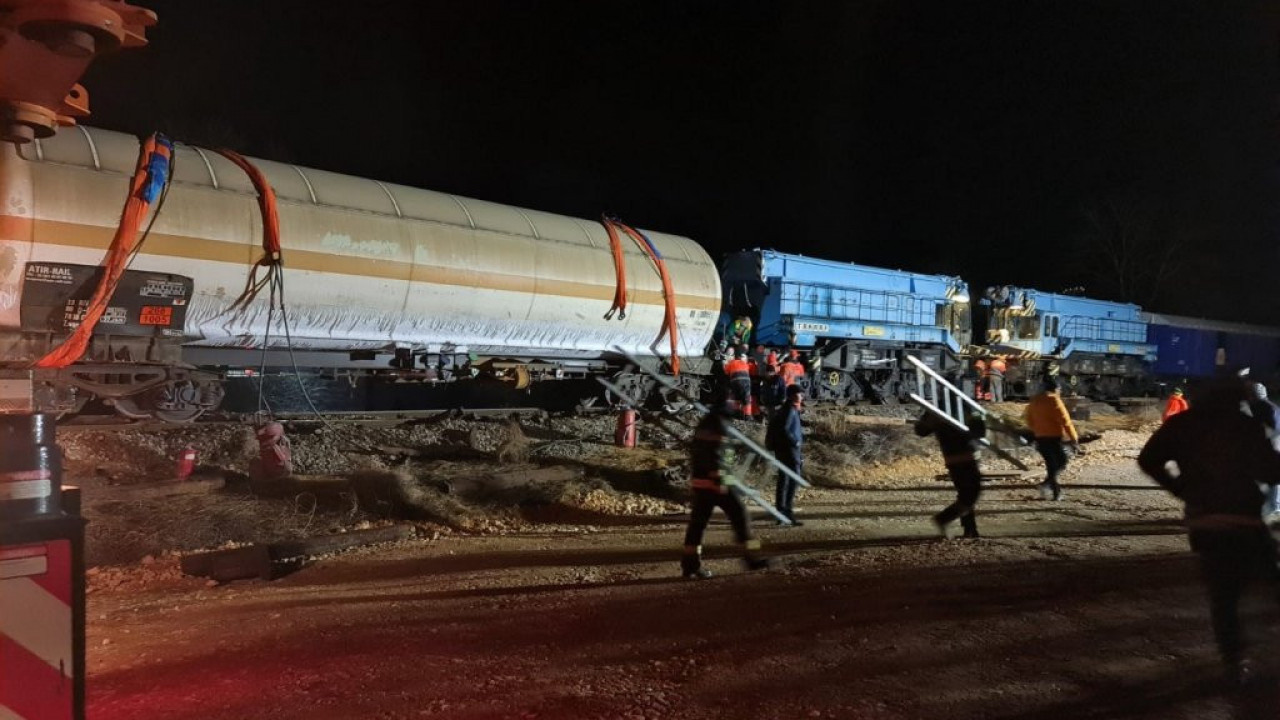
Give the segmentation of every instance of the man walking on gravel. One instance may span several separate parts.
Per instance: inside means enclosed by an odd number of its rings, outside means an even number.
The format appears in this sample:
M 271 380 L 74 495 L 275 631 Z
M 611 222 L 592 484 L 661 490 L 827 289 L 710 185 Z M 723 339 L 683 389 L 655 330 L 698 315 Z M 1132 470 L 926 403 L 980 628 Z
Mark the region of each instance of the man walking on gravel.
M 1046 468 L 1046 480 L 1038 486 L 1043 499 L 1060 500 L 1063 494 L 1057 478 L 1069 463 L 1063 444 L 1063 437 L 1068 438 L 1077 454 L 1081 453 L 1077 431 L 1059 394 L 1056 380 L 1047 377 L 1043 383 L 1043 391 L 1032 398 L 1025 412 L 1025 421 L 1034 436 L 1035 447 L 1044 460 Z
M 933 517 L 933 521 L 945 539 L 949 523 L 960 518 L 964 538 L 980 538 L 975 517 L 975 507 L 981 493 L 981 474 L 976 459 L 977 441 L 985 435 L 986 429 L 981 417 L 966 412 L 967 430 L 962 430 L 931 412 L 925 412 L 915 423 L 915 433 L 921 437 L 936 434 L 950 478 L 957 491 L 957 500 Z
M 751 570 L 768 568 L 768 561 L 759 556 L 760 541 L 751 536 L 746 510 L 734 487 L 737 481 L 733 475 L 737 455 L 735 445 L 726 432 L 726 424 L 739 410 L 734 402 L 726 402 L 706 413 L 695 429 L 691 444 L 691 482 L 693 497 L 691 514 L 685 537 L 681 566 L 682 575 L 688 579 L 710 578 L 712 573 L 701 565 L 701 544 L 706 527 L 715 508 L 720 507 L 729 519 L 737 542 L 743 547 L 745 565 Z
M 1208 589 L 1213 630 L 1229 679 L 1237 682 L 1247 679 L 1248 672 L 1238 614 L 1239 597 L 1248 581 L 1260 577 L 1276 582 L 1275 543 L 1262 520 L 1263 486 L 1280 483 L 1280 457 L 1257 426 L 1257 422 L 1240 411 L 1247 397 L 1245 384 L 1237 378 L 1221 378 L 1196 397 L 1189 410 L 1169 418 L 1152 436 L 1137 458 L 1140 469 L 1185 503 L 1185 520 L 1192 550 L 1199 554 L 1203 578 Z M 1169 464 L 1176 466 L 1176 473 L 1170 471 Z
M 803 463 L 801 452 L 803 433 L 800 414 L 804 396 L 803 390 L 798 385 L 791 385 L 786 392 L 786 403 L 771 416 L 766 435 L 766 447 L 779 461 L 798 474 L 802 473 Z M 775 506 L 777 510 L 791 520 L 792 527 L 804 524 L 795 519 L 793 505 L 798 483 L 791 477 L 779 469 L 777 476 Z

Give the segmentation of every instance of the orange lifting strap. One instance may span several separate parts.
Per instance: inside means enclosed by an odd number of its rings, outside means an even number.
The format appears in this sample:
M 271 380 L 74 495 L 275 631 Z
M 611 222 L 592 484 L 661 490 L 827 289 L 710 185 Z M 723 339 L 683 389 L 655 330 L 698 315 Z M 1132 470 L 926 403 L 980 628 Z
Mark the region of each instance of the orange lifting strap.
M 249 178 L 258 194 L 258 202 L 263 220 L 263 248 L 266 255 L 258 264 L 269 264 L 265 261 L 280 261 L 281 248 L 277 199 L 273 189 L 263 173 L 246 158 L 233 150 L 220 149 L 216 151 L 241 168 Z
M 93 333 L 124 273 L 146 237 L 146 231 L 139 238 L 139 231 L 152 203 L 156 203 L 157 216 L 172 176 L 173 154 L 171 141 L 156 132 L 141 144 L 137 163 L 123 211 L 112 241 L 100 265 L 102 273 L 97 286 L 79 323 L 64 342 L 35 363 L 38 368 L 64 368 L 79 360 L 87 350 Z M 153 214 L 151 224 L 156 220 Z
M 607 229 L 615 225 L 631 237 L 652 262 L 662 281 L 665 305 L 663 326 L 654 342 L 655 346 L 665 335 L 669 340 L 671 355 L 672 374 L 678 376 L 680 371 L 680 360 L 678 352 L 678 318 L 674 288 L 664 259 L 653 244 L 645 235 L 626 224 L 614 219 L 605 218 L 604 223 Z M 622 267 L 617 258 L 621 251 L 620 244 L 615 244 L 615 265 Z M 611 241 L 616 232 L 610 229 Z
M 616 312 L 619 320 L 626 319 L 626 276 L 625 259 L 620 238 L 611 218 L 603 214 L 601 221 L 609 237 L 615 268 L 615 292 L 611 308 L 603 317 L 608 321 Z
M 283 263 L 277 198 L 271 185 L 259 168 L 237 152 L 227 149 L 218 149 L 218 153 L 225 157 L 245 172 L 258 194 L 258 204 L 262 218 L 263 232 L 262 243 L 264 254 L 251 269 L 243 291 L 222 314 L 235 316 L 243 311 L 256 299 L 260 292 L 278 278 Z M 267 270 L 260 278 L 258 271 L 263 268 Z

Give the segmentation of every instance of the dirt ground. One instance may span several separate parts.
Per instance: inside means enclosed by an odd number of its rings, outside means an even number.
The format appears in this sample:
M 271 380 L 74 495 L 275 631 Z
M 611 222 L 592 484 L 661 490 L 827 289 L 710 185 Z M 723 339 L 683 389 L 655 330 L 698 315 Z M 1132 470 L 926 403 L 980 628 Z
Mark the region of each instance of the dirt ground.
M 419 539 L 322 558 L 281 580 L 214 584 L 180 575 L 174 551 L 386 521 L 377 507 L 306 513 L 234 491 L 138 507 L 110 499 L 123 488 L 164 478 L 173 449 L 199 443 L 207 472 L 239 472 L 235 433 L 169 434 L 141 439 L 95 432 L 67 435 L 68 465 L 80 480 L 99 531 L 90 536 L 89 555 L 116 561 L 91 569 L 88 625 L 90 718 L 126 718 L 567 718 L 571 719 L 848 718 L 883 720 L 917 718 L 1280 718 L 1270 682 L 1233 692 L 1221 685 L 1195 560 L 1187 551 L 1176 502 L 1138 472 L 1133 459 L 1150 431 L 1149 418 L 1105 413 L 1082 426 L 1097 437 L 1067 471 L 1062 502 L 1039 500 L 1032 475 L 990 481 L 978 509 L 983 540 L 939 540 L 928 518 L 952 498 L 932 445 L 912 436 L 901 412 L 871 417 L 811 413 L 808 451 L 816 489 L 802 491 L 796 506 L 805 526 L 780 529 L 757 510 L 754 525 L 775 565 L 751 574 L 741 569 L 721 515 L 707 533 L 710 581 L 682 581 L 677 565 L 683 525 L 679 446 L 649 429 L 647 447 L 627 451 L 607 446 L 608 418 L 523 420 L 514 452 L 510 425 L 499 422 L 336 430 L 297 437 L 304 471 L 334 473 L 391 466 L 448 499 L 419 522 Z M 466 477 L 514 477 L 548 465 L 573 465 L 582 475 L 560 484 L 495 494 L 476 491 Z M 1264 665 L 1276 642 L 1274 604 L 1255 596 L 1245 614 Z M 166 529 L 162 538 L 136 537 L 98 551 L 144 510 Z M 217 511 L 232 528 L 190 517 L 188 533 L 170 516 L 194 511 L 183 502 Z M 154 449 L 154 470 L 139 468 L 137 449 L 139 442 Z M 372 445 L 431 450 L 390 459 Z M 755 485 L 770 492 L 773 482 L 757 471 Z

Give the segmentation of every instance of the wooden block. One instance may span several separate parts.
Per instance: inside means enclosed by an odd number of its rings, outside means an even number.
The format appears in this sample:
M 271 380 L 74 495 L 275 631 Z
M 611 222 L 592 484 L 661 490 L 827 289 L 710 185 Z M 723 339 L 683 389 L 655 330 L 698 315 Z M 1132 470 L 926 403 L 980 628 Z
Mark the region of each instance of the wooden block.
M 320 536 L 294 541 L 284 541 L 272 544 L 270 548 L 271 557 L 278 561 L 295 558 L 326 554 L 361 546 L 397 541 L 413 538 L 416 534 L 416 528 L 409 524 L 400 524 L 384 527 Z
M 264 545 L 252 545 L 243 547 L 188 555 L 183 557 L 180 564 L 184 574 L 209 578 L 221 582 L 252 578 L 269 579 L 273 577 L 273 565 L 269 547 Z

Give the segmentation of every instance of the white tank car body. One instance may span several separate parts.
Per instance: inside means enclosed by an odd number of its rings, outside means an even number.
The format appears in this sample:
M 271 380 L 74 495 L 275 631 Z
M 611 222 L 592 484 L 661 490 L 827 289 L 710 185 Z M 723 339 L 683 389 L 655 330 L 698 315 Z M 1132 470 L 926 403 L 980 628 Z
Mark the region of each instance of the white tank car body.
M 409 349 L 419 352 L 455 351 L 494 356 L 553 358 L 598 358 L 617 346 L 650 357 L 665 316 L 661 280 L 648 258 L 624 235 L 628 305 L 625 319 L 604 319 L 615 293 L 615 268 L 608 235 L 599 223 L 255 159 L 277 193 L 293 348 L 331 351 Z M 6 143 L 0 156 L 0 329 L 19 329 L 24 268 L 30 261 L 98 265 L 111 241 L 136 162 L 139 140 L 123 133 L 69 127 L 51 138 L 18 150 Z M 261 257 L 262 226 L 254 189 L 243 172 L 217 153 L 179 144 L 171 190 L 132 269 L 189 276 L 196 282 L 183 329 L 187 346 L 261 348 L 267 325 L 266 292 L 245 314 L 229 315 L 226 310 L 244 287 L 250 268 Z M 719 310 L 720 280 L 712 259 L 692 239 L 660 233 L 647 233 L 667 263 L 677 299 L 680 354 L 700 357 L 712 335 Z M 285 341 L 277 316 L 267 344 L 283 348 Z M 664 356 L 670 353 L 665 339 L 655 349 Z

